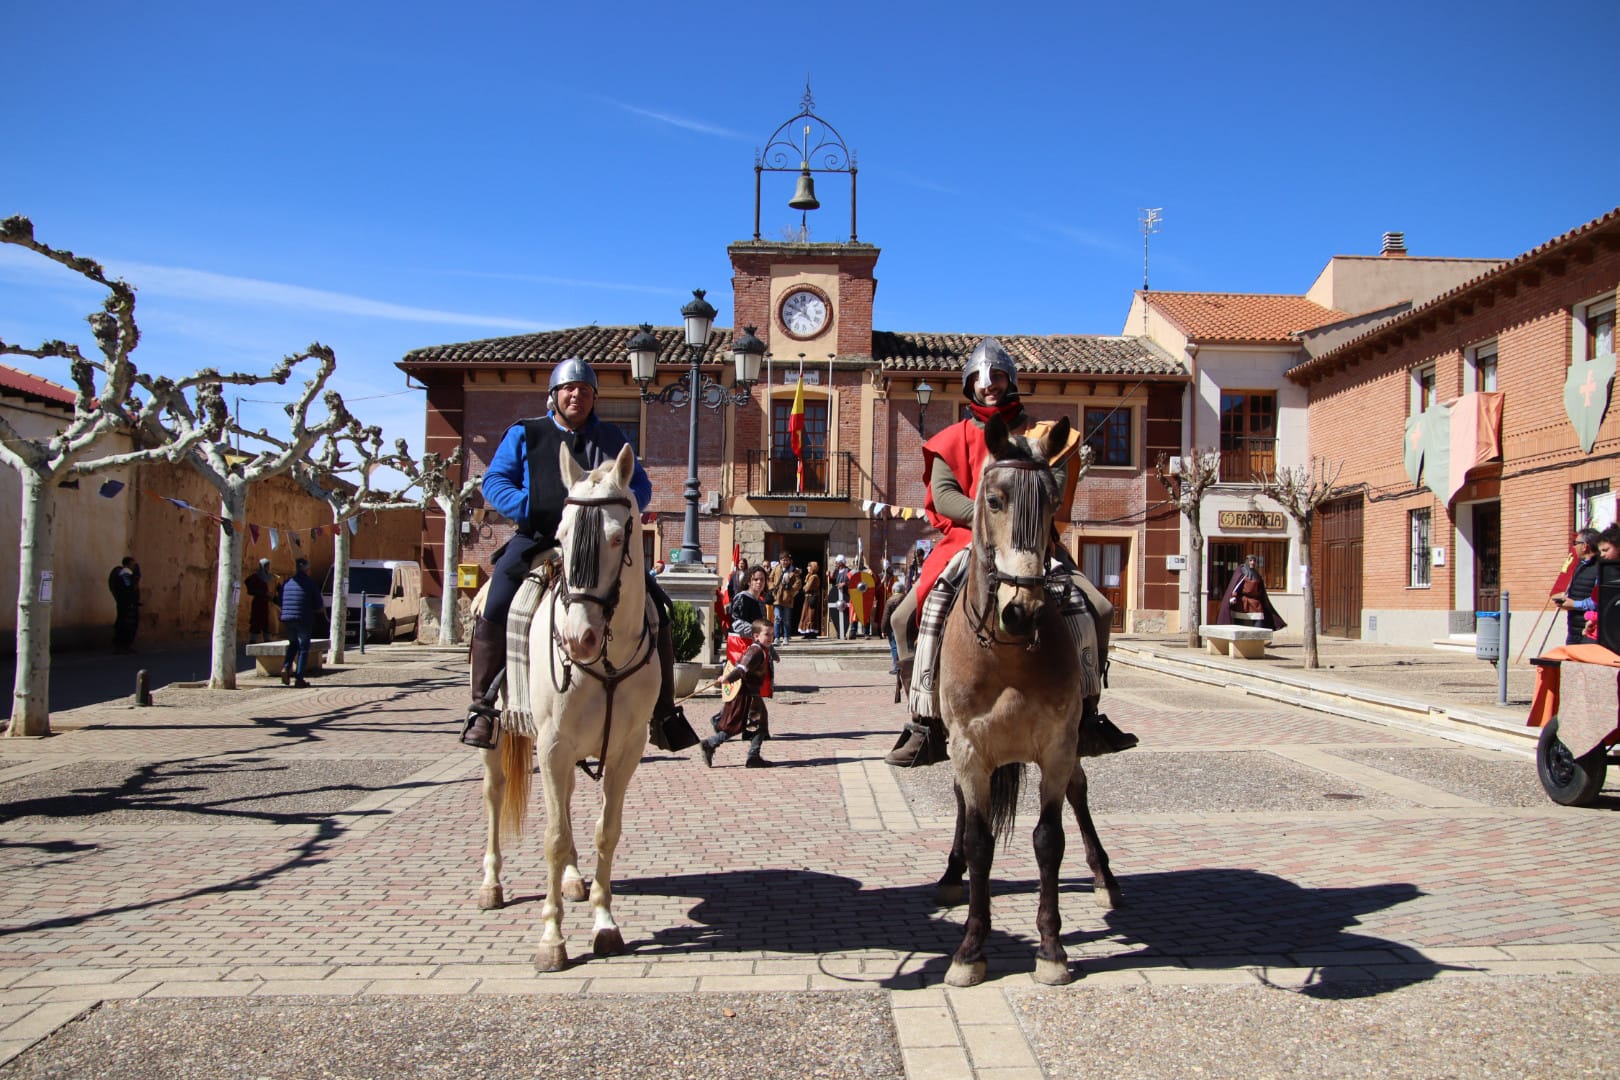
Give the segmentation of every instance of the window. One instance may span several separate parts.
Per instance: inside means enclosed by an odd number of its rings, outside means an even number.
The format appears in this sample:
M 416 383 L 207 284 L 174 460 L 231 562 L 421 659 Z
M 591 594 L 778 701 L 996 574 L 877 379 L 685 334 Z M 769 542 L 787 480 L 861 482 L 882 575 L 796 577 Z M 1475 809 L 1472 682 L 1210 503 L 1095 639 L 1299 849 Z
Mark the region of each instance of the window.
M 1221 395 L 1220 480 L 1225 483 L 1243 483 L 1256 482 L 1275 470 L 1276 430 L 1277 411 L 1275 391 L 1223 391 Z
M 1431 583 L 1431 546 L 1430 542 L 1431 509 L 1424 509 L 1409 511 L 1409 586 L 1415 588 L 1428 588 Z
M 1412 369 L 1412 386 L 1411 415 L 1418 415 L 1428 411 L 1436 402 L 1437 375 L 1436 367 L 1432 362 Z
M 1131 466 L 1133 459 L 1131 441 L 1131 411 L 1127 408 L 1086 407 L 1084 411 L 1084 441 L 1092 447 L 1095 457 L 1094 464 L 1100 466 Z
M 1603 516 L 1598 512 L 1600 503 L 1606 503 L 1610 488 L 1610 482 L 1605 479 L 1574 484 L 1572 488 L 1572 532 L 1589 526 L 1596 527 L 1593 522 Z
M 1269 593 L 1287 591 L 1287 575 L 1288 541 L 1212 539 L 1209 545 L 1209 571 L 1206 587 L 1211 602 L 1218 603 L 1233 575 L 1245 562 L 1248 556 L 1253 555 L 1256 559 L 1258 569 Z
M 1598 356 L 1615 352 L 1616 299 L 1611 295 L 1577 307 L 1573 356 L 1577 360 L 1591 360 Z
M 829 491 L 828 448 L 828 404 L 826 399 L 805 398 L 803 442 L 803 487 L 798 486 L 798 461 L 792 453 L 789 426 L 792 404 L 792 397 L 780 396 L 772 400 L 772 435 L 769 480 L 771 492 L 786 492 L 825 493 Z
M 1470 389 L 1475 392 L 1494 392 L 1497 388 L 1497 343 L 1493 341 L 1474 347 L 1468 351 L 1468 366 L 1472 374 Z
M 596 411 L 600 419 L 611 423 L 622 431 L 638 460 L 643 457 L 641 434 L 641 402 L 637 399 L 614 398 L 598 397 L 596 404 Z

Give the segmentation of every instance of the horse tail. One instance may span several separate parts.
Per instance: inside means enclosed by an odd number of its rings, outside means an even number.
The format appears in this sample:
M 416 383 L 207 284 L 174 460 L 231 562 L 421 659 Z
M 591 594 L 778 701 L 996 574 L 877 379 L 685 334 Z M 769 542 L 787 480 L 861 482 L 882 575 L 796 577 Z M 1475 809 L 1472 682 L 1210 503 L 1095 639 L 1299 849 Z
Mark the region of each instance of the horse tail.
M 532 791 L 534 740 L 531 736 L 502 732 L 499 739 L 502 769 L 506 777 L 501 810 L 501 830 L 506 839 L 514 839 L 522 836 L 525 829 L 527 812 Z
M 996 844 L 1004 844 L 1010 835 L 1015 820 L 1020 789 L 1026 768 L 1024 763 L 1013 762 L 998 767 L 991 773 L 989 806 L 987 812 L 988 822 Z

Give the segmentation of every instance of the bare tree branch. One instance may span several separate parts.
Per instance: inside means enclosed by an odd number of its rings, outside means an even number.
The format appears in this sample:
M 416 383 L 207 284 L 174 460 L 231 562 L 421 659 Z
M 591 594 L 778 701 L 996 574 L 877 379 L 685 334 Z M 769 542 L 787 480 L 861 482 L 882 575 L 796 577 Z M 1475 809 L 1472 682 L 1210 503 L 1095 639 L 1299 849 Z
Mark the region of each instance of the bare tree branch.
M 1202 502 L 1207 490 L 1219 480 L 1220 452 L 1213 450 L 1195 450 L 1172 459 L 1168 454 L 1160 453 L 1155 469 L 1158 478 L 1170 494 L 1173 503 L 1187 520 L 1190 540 L 1187 627 L 1189 648 L 1197 648 L 1199 644 L 1203 599 L 1203 538 L 1201 515 Z
M 1344 467 L 1343 461 L 1332 465 L 1319 456 L 1306 464 L 1282 467 L 1261 479 L 1259 495 L 1275 501 L 1295 523 L 1299 532 L 1303 573 L 1302 594 L 1304 610 L 1304 651 L 1306 668 L 1315 670 L 1319 665 L 1316 629 L 1316 614 L 1313 565 L 1313 522 L 1317 508 L 1337 495 L 1336 483 Z

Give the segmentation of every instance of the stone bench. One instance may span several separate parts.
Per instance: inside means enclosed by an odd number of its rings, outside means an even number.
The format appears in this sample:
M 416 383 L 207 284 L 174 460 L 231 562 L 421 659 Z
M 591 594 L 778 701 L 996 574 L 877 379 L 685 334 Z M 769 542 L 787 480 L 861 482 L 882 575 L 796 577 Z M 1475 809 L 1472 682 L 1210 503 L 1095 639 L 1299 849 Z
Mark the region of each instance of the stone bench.
M 260 676 L 274 677 L 280 674 L 288 645 L 288 641 L 283 640 L 249 644 L 245 645 L 246 654 L 255 660 L 256 671 Z M 305 672 L 307 676 L 321 671 L 325 655 L 330 645 L 330 638 L 316 638 L 311 641 Z
M 1207 652 L 1219 655 L 1234 655 L 1244 659 L 1259 659 L 1264 656 L 1266 647 L 1272 639 L 1273 631 L 1266 628 L 1219 624 L 1201 626 L 1200 632 L 1205 641 Z

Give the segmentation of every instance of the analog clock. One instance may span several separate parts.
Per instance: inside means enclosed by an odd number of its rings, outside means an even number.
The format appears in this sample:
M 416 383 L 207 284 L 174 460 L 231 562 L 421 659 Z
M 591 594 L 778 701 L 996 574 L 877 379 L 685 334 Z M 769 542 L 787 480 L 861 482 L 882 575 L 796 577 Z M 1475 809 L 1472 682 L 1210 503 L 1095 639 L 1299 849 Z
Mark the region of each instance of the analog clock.
M 803 339 L 813 338 L 826 328 L 831 314 L 831 306 L 826 296 L 818 289 L 802 286 L 789 291 L 782 299 L 779 310 L 779 320 L 784 330 L 793 338 Z

